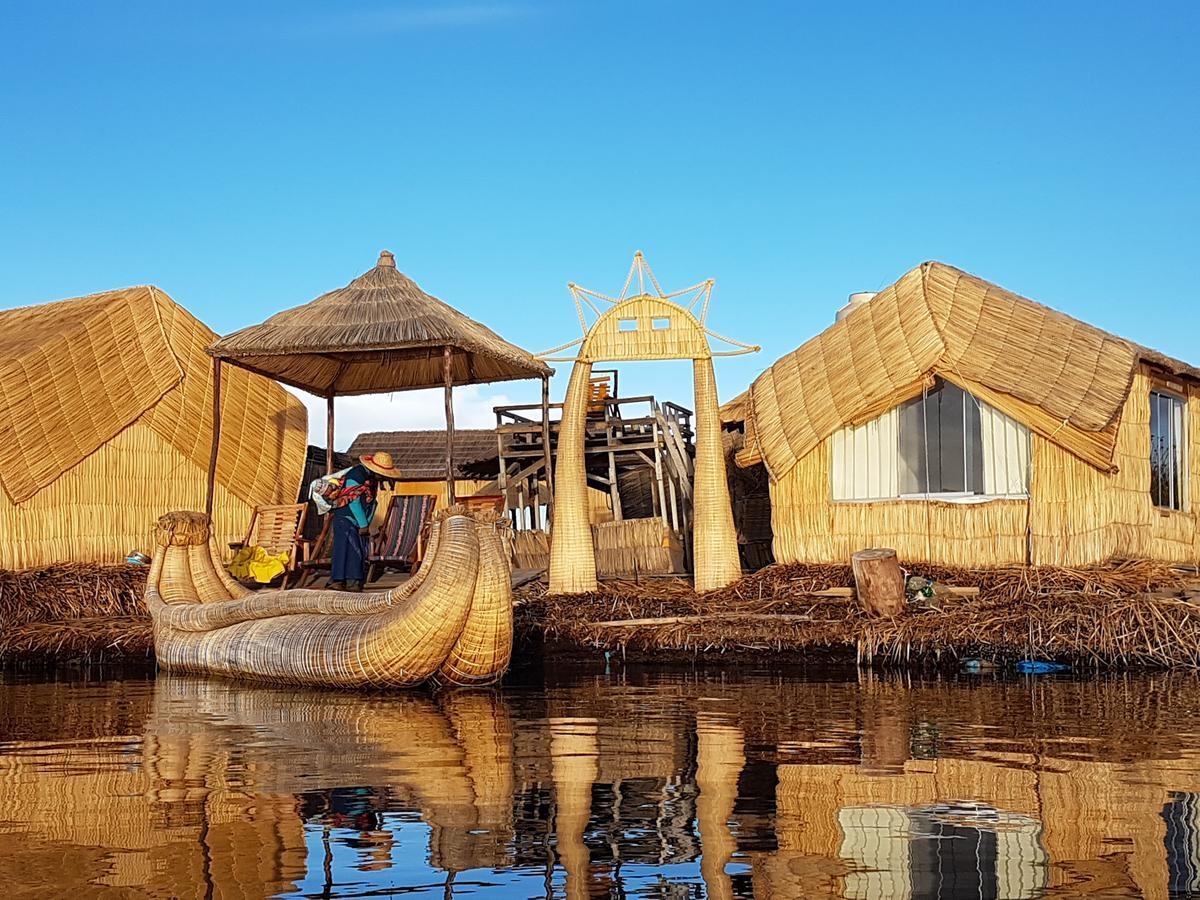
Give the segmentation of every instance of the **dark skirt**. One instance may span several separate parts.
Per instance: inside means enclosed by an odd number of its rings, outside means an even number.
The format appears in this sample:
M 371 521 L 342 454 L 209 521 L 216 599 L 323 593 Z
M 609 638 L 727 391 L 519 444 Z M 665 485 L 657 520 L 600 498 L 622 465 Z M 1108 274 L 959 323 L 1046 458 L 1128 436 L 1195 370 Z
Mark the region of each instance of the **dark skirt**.
M 367 557 L 367 537 L 359 533 L 358 527 L 354 520 L 347 516 L 335 515 L 332 523 L 333 531 L 333 547 L 331 565 L 331 580 L 345 582 L 357 581 L 361 583 L 365 580 Z

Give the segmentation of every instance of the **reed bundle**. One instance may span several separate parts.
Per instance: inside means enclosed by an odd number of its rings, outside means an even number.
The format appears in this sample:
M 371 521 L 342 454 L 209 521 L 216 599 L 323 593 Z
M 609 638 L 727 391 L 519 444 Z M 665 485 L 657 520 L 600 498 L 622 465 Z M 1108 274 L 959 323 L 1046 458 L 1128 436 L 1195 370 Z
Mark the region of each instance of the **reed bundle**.
M 45 622 L 31 622 L 5 629 L 0 639 L 0 658 L 10 662 L 29 664 L 71 663 L 91 662 L 100 663 L 149 662 L 153 660 L 152 621 L 147 617 L 118 616 L 68 619 Z
M 919 572 L 944 583 L 979 587 L 978 597 L 944 597 L 939 608 L 914 609 L 893 619 L 870 619 L 852 596 L 818 596 L 816 592 L 853 583 L 849 565 L 774 565 L 724 590 L 699 597 L 682 581 L 650 584 L 608 583 L 592 594 L 560 598 L 545 595 L 543 588 L 526 588 L 518 625 L 523 631 L 540 630 L 552 641 L 646 655 L 742 652 L 803 652 L 854 656 L 862 663 L 934 662 L 976 656 L 999 659 L 1036 658 L 1065 660 L 1097 666 L 1200 667 L 1200 609 L 1181 597 L 1185 577 L 1169 566 L 1153 561 L 1133 561 L 1098 567 L 965 569 L 926 567 Z M 655 619 L 653 624 L 620 625 L 620 619 Z

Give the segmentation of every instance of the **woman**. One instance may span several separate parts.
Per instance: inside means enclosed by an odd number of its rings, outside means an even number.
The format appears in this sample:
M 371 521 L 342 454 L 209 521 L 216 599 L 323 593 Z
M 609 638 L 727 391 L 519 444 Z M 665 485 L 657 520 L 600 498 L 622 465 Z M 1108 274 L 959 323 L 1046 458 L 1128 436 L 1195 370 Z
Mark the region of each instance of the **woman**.
M 332 509 L 333 545 L 329 589 L 361 592 L 365 579 L 369 546 L 370 527 L 376 511 L 378 486 L 381 479 L 396 480 L 401 474 L 394 466 L 392 457 L 386 451 L 361 456 L 358 463 L 346 472 Z

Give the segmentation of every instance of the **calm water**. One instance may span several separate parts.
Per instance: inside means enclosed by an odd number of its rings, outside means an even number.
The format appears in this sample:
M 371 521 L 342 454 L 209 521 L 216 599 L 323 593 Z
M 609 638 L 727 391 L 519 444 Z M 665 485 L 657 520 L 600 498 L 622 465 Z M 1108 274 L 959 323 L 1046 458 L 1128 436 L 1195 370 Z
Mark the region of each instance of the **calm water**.
M 1200 682 L 1188 675 L 1085 680 L 977 678 L 918 680 L 861 676 L 781 677 L 758 672 L 638 670 L 508 685 L 503 691 L 371 696 L 257 688 L 191 679 L 0 682 L 0 894 L 6 897 L 815 897 L 870 898 L 1200 897 Z

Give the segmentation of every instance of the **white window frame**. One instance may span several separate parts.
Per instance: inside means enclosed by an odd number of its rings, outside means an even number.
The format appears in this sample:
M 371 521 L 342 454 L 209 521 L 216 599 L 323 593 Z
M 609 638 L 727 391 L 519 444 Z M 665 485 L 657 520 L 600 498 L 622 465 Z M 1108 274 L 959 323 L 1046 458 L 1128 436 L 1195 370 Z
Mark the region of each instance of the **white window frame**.
M 1156 394 L 1171 402 L 1173 411 L 1178 408 L 1178 423 L 1172 414 L 1170 433 L 1177 430 L 1178 436 L 1174 463 L 1178 468 L 1178 483 L 1179 493 L 1178 502 L 1164 505 L 1151 493 L 1151 499 L 1155 508 L 1165 513 L 1174 512 L 1188 512 L 1190 508 L 1190 496 L 1189 483 L 1190 479 L 1189 415 L 1189 406 L 1186 394 L 1182 391 L 1176 391 L 1165 385 L 1155 383 L 1151 385 L 1149 397 L 1152 422 Z M 1150 452 L 1153 453 L 1154 433 L 1152 429 L 1147 437 L 1151 441 Z

